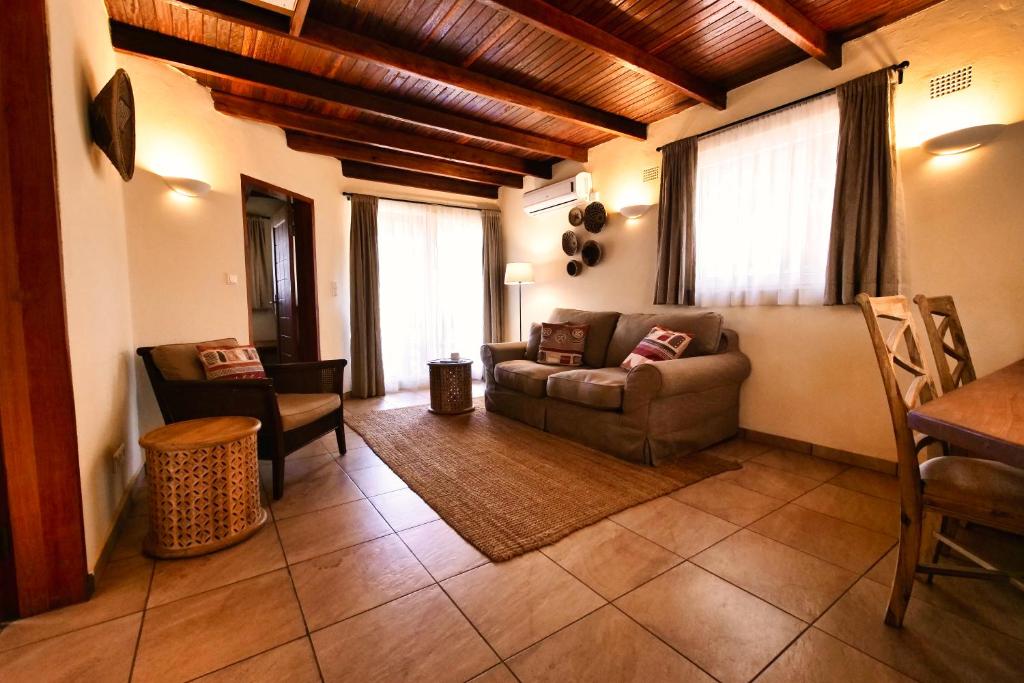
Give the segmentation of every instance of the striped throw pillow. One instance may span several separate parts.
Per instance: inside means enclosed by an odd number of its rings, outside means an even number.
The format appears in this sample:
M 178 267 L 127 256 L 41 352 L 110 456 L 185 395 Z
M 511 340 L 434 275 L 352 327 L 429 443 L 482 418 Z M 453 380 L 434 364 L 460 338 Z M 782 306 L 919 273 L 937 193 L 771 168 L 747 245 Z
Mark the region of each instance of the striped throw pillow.
M 640 342 L 621 364 L 622 368 L 627 370 L 642 364 L 675 359 L 679 358 L 692 340 L 691 336 L 685 333 L 668 330 L 655 326 Z
M 537 359 L 538 363 L 551 365 L 574 366 L 582 366 L 582 357 L 589 328 L 589 324 L 556 323 L 542 323 L 539 349 Z
M 250 346 L 225 347 L 218 345 L 201 345 L 196 347 L 207 380 L 229 380 L 262 379 L 267 378 L 256 348 Z

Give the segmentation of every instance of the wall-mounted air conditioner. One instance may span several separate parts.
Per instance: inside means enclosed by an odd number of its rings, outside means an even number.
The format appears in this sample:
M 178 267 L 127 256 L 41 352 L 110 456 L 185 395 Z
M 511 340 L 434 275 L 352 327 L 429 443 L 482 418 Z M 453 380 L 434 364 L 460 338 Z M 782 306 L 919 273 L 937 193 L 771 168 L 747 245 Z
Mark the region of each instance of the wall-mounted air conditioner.
M 568 207 L 588 200 L 592 187 L 591 173 L 582 172 L 569 179 L 553 183 L 524 193 L 524 209 L 527 214 L 532 216 L 563 207 Z

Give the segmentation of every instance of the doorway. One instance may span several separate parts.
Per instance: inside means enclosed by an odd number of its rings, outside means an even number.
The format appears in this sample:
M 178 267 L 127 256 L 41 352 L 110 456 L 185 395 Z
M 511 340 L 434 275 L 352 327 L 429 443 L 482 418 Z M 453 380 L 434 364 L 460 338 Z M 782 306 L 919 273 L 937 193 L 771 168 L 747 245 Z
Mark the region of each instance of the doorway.
M 279 187 L 242 175 L 243 219 L 246 259 L 246 278 L 250 339 L 264 363 L 283 363 L 319 360 L 319 337 L 317 312 L 313 200 Z

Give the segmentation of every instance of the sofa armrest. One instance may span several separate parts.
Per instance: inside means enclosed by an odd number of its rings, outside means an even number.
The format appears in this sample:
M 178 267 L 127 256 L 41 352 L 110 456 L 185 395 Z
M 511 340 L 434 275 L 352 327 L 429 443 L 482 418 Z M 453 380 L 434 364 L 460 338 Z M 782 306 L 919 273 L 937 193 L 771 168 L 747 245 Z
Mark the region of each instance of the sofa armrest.
M 273 380 L 275 389 L 279 393 L 336 393 L 340 396 L 343 392 L 343 379 L 344 369 L 347 365 L 347 359 L 275 364 L 264 365 L 265 373 Z
M 527 346 L 527 342 L 504 342 L 502 343 L 490 343 L 482 345 L 481 350 L 481 359 L 484 366 L 488 372 L 491 372 L 495 366 L 499 363 L 510 360 L 521 360 L 525 359 Z
M 660 373 L 661 381 L 658 396 L 668 396 L 703 391 L 720 387 L 740 384 L 749 376 L 751 368 L 750 362 L 746 355 L 738 351 L 728 351 L 723 353 L 667 361 L 651 364 Z

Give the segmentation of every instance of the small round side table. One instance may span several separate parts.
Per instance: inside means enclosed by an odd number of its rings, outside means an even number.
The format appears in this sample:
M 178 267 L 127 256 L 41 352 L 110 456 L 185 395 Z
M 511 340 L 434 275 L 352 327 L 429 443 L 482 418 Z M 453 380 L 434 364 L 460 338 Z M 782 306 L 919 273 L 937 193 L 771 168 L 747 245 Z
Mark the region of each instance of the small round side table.
M 472 360 L 461 359 L 459 360 L 436 360 L 428 362 L 430 381 L 431 412 L 444 415 L 455 415 L 474 411 L 472 392 Z
M 266 522 L 268 512 L 261 506 L 256 434 L 262 425 L 258 419 L 245 417 L 216 417 L 191 420 L 175 423 L 153 430 L 140 439 L 145 455 L 149 495 L 150 529 L 143 546 L 148 554 L 162 558 L 190 557 L 209 553 L 241 542 L 259 530 Z

